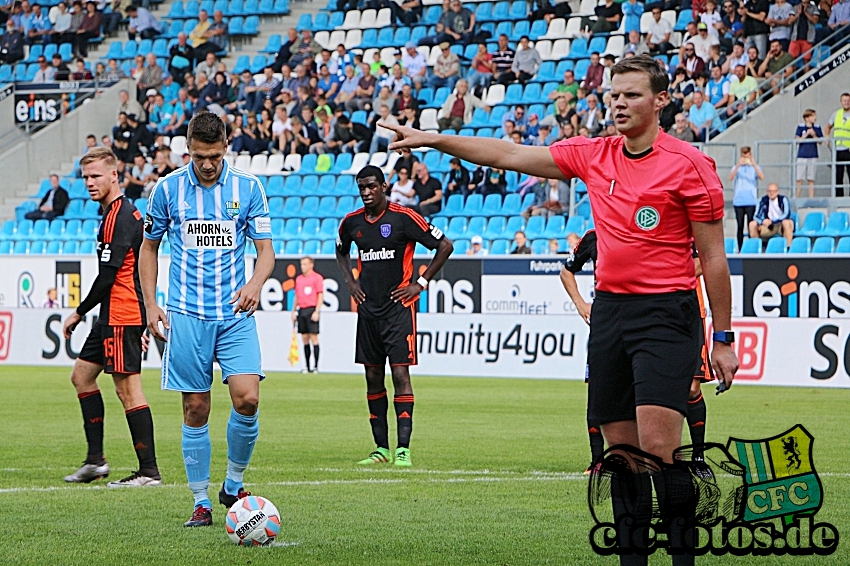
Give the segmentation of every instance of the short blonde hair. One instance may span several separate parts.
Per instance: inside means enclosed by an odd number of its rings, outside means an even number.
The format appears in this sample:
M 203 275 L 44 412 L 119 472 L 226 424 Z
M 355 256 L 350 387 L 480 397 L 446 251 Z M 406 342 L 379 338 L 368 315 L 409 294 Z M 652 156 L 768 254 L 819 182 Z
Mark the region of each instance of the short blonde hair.
M 83 166 L 88 165 L 97 161 L 104 161 L 109 168 L 116 169 L 117 157 L 111 149 L 103 147 L 96 147 L 89 150 L 80 160 L 80 165 Z

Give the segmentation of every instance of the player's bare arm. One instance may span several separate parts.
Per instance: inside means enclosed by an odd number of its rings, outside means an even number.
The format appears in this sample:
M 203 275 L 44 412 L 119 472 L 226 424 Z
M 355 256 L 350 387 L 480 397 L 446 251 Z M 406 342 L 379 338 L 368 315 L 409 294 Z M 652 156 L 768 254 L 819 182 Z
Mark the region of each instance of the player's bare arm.
M 275 258 L 271 239 L 258 239 L 253 241 L 257 250 L 257 259 L 252 277 L 244 286 L 236 291 L 230 302 L 231 305 L 235 304 L 234 312 L 243 312 L 252 313 L 257 309 L 262 286 L 271 274 L 274 267 Z
M 699 254 L 700 265 L 712 313 L 714 330 L 731 330 L 731 284 L 728 264 L 725 253 L 722 219 L 711 222 L 691 222 L 696 244 Z M 712 365 L 720 381 L 728 389 L 731 385 L 739 365 L 737 357 L 731 345 L 714 342 L 711 357 Z
M 563 266 L 560 275 L 560 280 L 565 290 L 576 306 L 578 313 L 587 324 L 590 324 L 590 317 L 592 305 L 584 300 L 579 291 L 576 280 L 575 275 Z
M 352 271 L 349 250 L 342 250 L 337 245 L 336 252 L 336 258 L 344 279 L 351 295 L 357 304 L 361 304 L 366 300 L 366 296 L 359 283 L 355 278 Z
M 413 150 L 422 147 L 429 147 L 479 165 L 525 173 L 547 178 L 567 179 L 556 164 L 548 147 L 525 146 L 490 138 L 475 138 L 472 144 L 469 139 L 457 136 L 430 133 L 403 126 L 379 123 L 379 125 L 395 132 L 395 141 L 389 145 L 389 150 L 399 151 L 405 149 Z
M 158 273 L 158 252 L 161 241 L 145 238 L 141 245 L 139 261 L 139 275 L 147 318 L 147 327 L 153 337 L 165 342 L 165 337 L 158 327 L 161 321 L 166 331 L 169 327 L 166 314 L 156 303 L 156 284 Z
M 310 318 L 314 322 L 318 322 L 320 315 L 319 315 L 321 307 L 324 303 L 324 293 L 322 292 L 317 293 L 316 306 L 314 307 L 314 311 Z
M 429 281 L 433 279 L 437 272 L 441 269 L 452 253 L 454 248 L 452 242 L 444 236 L 440 241 L 434 257 L 427 268 L 422 277 Z M 424 288 L 418 282 L 414 282 L 409 285 L 399 289 L 395 289 L 390 296 L 393 301 L 407 303 L 419 295 Z

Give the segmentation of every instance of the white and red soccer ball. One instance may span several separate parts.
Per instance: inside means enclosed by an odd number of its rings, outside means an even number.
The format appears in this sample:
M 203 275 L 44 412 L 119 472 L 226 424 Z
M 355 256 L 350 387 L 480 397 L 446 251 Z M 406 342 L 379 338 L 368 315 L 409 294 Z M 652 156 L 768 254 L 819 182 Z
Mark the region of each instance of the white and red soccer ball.
M 242 546 L 263 546 L 271 544 L 279 533 L 281 521 L 279 512 L 269 500 L 258 496 L 247 496 L 237 501 L 229 510 L 226 517 L 225 526 L 229 538 L 236 544 Z

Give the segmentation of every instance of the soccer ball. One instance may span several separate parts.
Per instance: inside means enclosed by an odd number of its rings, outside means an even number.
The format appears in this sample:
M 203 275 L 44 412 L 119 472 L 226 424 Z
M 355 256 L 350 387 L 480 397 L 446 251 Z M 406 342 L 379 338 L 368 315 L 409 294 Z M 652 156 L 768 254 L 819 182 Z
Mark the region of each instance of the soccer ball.
M 243 546 L 264 546 L 273 543 L 280 530 L 280 515 L 275 506 L 268 500 L 262 497 L 254 496 L 247 496 L 237 501 L 229 510 L 226 517 L 225 527 L 228 535 L 235 544 Z

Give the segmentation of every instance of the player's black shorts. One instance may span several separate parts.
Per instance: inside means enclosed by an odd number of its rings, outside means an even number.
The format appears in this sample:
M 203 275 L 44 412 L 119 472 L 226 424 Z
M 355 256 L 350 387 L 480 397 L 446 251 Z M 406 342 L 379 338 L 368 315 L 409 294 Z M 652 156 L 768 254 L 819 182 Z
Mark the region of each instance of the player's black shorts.
M 701 318 L 701 326 L 699 334 L 699 343 L 700 349 L 699 364 L 693 378 L 694 380 L 698 380 L 703 383 L 714 381 L 716 378 L 710 362 L 710 358 L 706 340 L 707 333 L 706 329 L 705 320 Z
M 299 308 L 296 320 L 297 320 L 297 329 L 299 334 L 319 334 L 319 322 L 311 319 L 312 315 L 315 311 L 315 307 L 309 307 L 305 308 Z
M 355 363 L 374 366 L 384 366 L 388 358 L 390 365 L 416 365 L 417 361 L 416 340 L 416 314 L 413 306 L 402 308 L 398 313 L 382 319 L 372 319 L 358 316 L 357 326 L 356 349 Z
M 142 358 L 141 339 L 145 326 L 112 326 L 96 324 L 89 334 L 78 357 L 85 361 L 102 366 L 105 373 L 116 373 L 131 374 L 140 372 Z
M 695 292 L 677 292 L 654 295 L 621 295 L 597 291 L 594 302 L 588 351 L 589 379 L 588 418 L 601 424 L 618 421 L 635 419 L 637 405 L 659 405 L 686 414 L 689 389 L 699 363 L 699 335 L 702 331 L 699 305 Z

